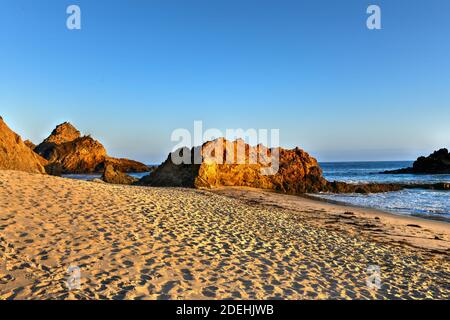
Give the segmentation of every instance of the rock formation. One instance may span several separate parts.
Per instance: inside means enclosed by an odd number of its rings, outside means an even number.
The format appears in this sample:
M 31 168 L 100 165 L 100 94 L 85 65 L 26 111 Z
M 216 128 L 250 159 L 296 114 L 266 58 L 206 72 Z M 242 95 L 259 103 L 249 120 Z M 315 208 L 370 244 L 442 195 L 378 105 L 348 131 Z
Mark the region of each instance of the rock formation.
M 99 172 L 99 167 L 105 161 L 106 155 L 106 151 L 103 145 L 89 136 L 84 136 L 71 141 L 58 144 L 54 144 L 52 148 L 47 148 L 43 155 L 49 162 L 49 163 L 61 165 L 63 173 L 86 173 Z
M 44 140 L 43 143 L 48 143 L 61 144 L 67 142 L 69 142 L 81 137 L 81 135 L 80 131 L 75 128 L 72 124 L 68 122 L 64 122 L 56 127 L 52 132 L 49 137 Z
M 172 153 L 166 161 L 153 172 L 139 181 L 139 185 L 209 188 L 224 186 L 242 186 L 273 190 L 290 194 L 296 194 L 325 192 L 348 193 L 364 193 L 394 191 L 401 190 L 403 186 L 392 184 L 364 184 L 358 185 L 339 182 L 329 182 L 323 178 L 321 169 L 316 159 L 304 151 L 298 148 L 288 150 L 281 148 L 269 149 L 261 145 L 252 147 L 240 140 L 231 142 L 221 138 L 205 143 L 202 147 L 189 149 L 183 148 L 175 151 L 175 155 L 186 160 L 190 160 L 190 164 L 175 164 L 172 160 Z M 274 164 L 272 157 L 278 160 L 278 167 L 275 174 L 263 174 L 263 170 L 267 169 Z M 194 164 L 196 157 L 201 159 Z M 245 151 L 239 153 L 239 149 Z
M 45 166 L 45 170 L 47 174 L 55 176 L 62 176 L 63 172 L 64 174 L 63 166 L 59 163 L 48 163 L 49 162 L 45 159 L 47 162 L 47 164 Z M 42 157 L 40 158 L 44 159 Z
M 427 157 L 420 157 L 413 163 L 413 167 L 395 170 L 388 171 L 384 171 L 383 173 L 390 174 L 450 174 L 450 155 L 449 151 L 445 147 L 431 154 Z
M 103 181 L 108 183 L 115 184 L 130 185 L 138 181 L 139 180 L 126 174 L 122 172 L 116 170 L 114 166 L 110 164 L 107 164 L 103 173 L 102 178 Z
M 402 190 L 405 186 L 401 184 L 391 183 L 378 183 L 356 184 L 352 184 L 336 181 L 332 182 L 327 182 L 326 186 L 323 188 L 322 192 L 341 193 L 357 193 L 362 194 L 387 192 L 396 191 Z
M 36 154 L 22 141 L 21 137 L 11 130 L 6 124 L 0 116 L 0 170 L 15 170 L 24 171 L 32 173 L 45 173 L 44 165 L 46 164 L 46 161 Z
M 52 131 L 51 135 L 33 150 L 43 157 L 48 160 L 52 171 L 60 171 L 63 173 L 86 173 L 103 172 L 108 164 L 114 166 L 115 170 L 125 172 L 143 172 L 147 171 L 147 167 L 143 164 L 136 161 L 125 159 L 116 159 L 108 156 L 105 148 L 101 143 L 89 136 L 81 136 L 81 133 L 71 124 L 67 122 L 59 125 Z
M 450 183 L 446 183 L 442 182 L 441 183 L 423 184 L 404 184 L 403 187 L 407 189 L 419 189 L 438 190 L 446 191 L 450 190 Z
M 169 154 L 167 160 L 148 175 L 142 178 L 137 184 L 150 186 L 177 187 L 195 187 L 195 180 L 201 165 L 195 164 L 191 161 L 192 164 L 174 164 L 171 159 L 171 154 Z M 194 151 L 187 148 L 178 149 L 178 154 L 182 156 L 188 154 L 193 158 Z
M 71 142 L 81 137 L 80 133 L 71 123 L 65 122 L 56 127 L 52 132 L 49 137 L 47 137 L 44 141 L 34 148 L 34 151 L 42 156 L 47 159 L 49 159 L 50 155 L 53 151 L 56 146 L 61 145 L 65 143 Z
M 200 148 L 183 148 L 174 153 L 186 159 L 190 158 L 192 163 L 198 154 L 203 158 L 198 164 L 175 164 L 170 154 L 166 161 L 151 174 L 140 180 L 139 184 L 157 186 L 204 187 L 208 188 L 220 186 L 244 186 L 275 190 L 287 193 L 300 193 L 321 191 L 328 182 L 322 177 L 322 172 L 316 160 L 300 149 L 289 150 L 281 149 L 268 149 L 261 145 L 253 147 L 240 140 L 231 142 L 221 138 L 206 143 Z M 263 170 L 273 165 L 271 158 L 277 151 L 279 155 L 279 168 L 277 173 L 272 175 L 263 175 Z M 237 150 L 245 150 L 240 152 Z

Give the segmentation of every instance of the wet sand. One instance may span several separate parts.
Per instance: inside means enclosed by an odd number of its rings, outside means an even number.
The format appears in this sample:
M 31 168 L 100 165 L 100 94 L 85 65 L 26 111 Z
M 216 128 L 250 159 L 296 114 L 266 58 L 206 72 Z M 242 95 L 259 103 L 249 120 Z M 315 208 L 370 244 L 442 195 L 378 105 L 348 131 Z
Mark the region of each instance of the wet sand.
M 397 216 L 372 210 L 345 207 L 297 197 L 250 189 L 223 188 L 211 191 L 176 188 L 154 188 L 111 185 L 10 171 L 0 171 L 0 299 L 394 299 L 425 298 L 450 299 L 450 229 L 447 223 Z M 71 266 L 80 269 L 80 286 L 68 287 L 67 279 L 75 274 L 67 272 Z M 367 268 L 379 268 L 380 288 L 373 287 L 373 274 Z

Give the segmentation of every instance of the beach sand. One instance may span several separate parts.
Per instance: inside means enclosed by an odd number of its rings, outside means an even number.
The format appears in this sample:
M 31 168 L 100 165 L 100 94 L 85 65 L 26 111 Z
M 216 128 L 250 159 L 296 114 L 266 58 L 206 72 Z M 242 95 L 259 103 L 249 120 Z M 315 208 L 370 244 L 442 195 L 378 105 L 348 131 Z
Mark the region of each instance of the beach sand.
M 369 299 L 450 298 L 450 227 L 448 223 L 397 216 L 377 211 L 336 205 L 294 196 L 283 195 L 259 190 L 238 188 L 222 188 L 211 191 L 176 188 L 156 188 L 112 185 L 11 171 L 0 171 L 0 299 Z M 68 288 L 69 266 L 80 269 L 80 286 Z M 379 268 L 379 289 L 367 282 L 372 270 Z

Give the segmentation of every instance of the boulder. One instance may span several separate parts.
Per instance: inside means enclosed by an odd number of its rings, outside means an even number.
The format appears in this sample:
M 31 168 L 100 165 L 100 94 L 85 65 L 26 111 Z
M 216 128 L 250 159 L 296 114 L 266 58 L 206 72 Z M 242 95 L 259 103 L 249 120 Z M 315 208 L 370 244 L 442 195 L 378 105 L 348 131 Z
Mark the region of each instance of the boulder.
M 45 174 L 44 164 L 47 162 L 35 153 L 22 141 L 21 137 L 11 130 L 6 124 L 0 116 L 0 170 L 16 170 L 28 172 Z
M 105 169 L 102 178 L 103 181 L 108 183 L 115 184 L 130 185 L 138 181 L 139 180 L 115 169 L 113 165 L 109 164 L 105 166 Z
M 118 158 L 106 157 L 104 164 L 105 168 L 108 165 L 112 165 L 115 169 L 115 170 L 126 173 L 131 173 L 148 172 L 150 168 L 146 165 L 137 161 L 132 160 L 123 158 Z
M 62 164 L 58 163 L 48 163 L 44 166 L 47 174 L 55 176 L 63 176 L 61 175 L 65 172 L 64 171 Z

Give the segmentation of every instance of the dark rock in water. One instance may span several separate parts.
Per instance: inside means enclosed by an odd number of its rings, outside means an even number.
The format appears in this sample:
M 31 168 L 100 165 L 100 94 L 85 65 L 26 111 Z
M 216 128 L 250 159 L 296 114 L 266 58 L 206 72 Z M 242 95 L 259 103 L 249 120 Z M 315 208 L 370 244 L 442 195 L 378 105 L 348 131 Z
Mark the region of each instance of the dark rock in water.
M 125 159 L 116 159 L 108 156 L 105 148 L 101 143 L 89 136 L 81 136 L 80 132 L 70 123 L 65 122 L 54 129 L 48 138 L 47 138 L 33 150 L 46 159 L 52 166 L 49 167 L 48 172 L 56 173 L 60 171 L 66 174 L 78 174 L 99 172 L 103 172 L 108 164 L 114 165 L 115 170 L 123 172 L 145 172 L 149 169 L 145 165 L 136 161 Z
M 116 184 L 129 185 L 130 185 L 138 181 L 136 178 L 129 176 L 122 172 L 116 170 L 113 165 L 109 164 L 105 166 L 105 168 L 104 172 L 102 176 L 102 180 L 108 183 Z
M 450 154 L 446 148 L 435 151 L 435 152 L 427 157 L 420 157 L 415 161 L 413 165 L 413 169 L 415 172 L 428 173 L 450 173 Z
M 44 164 L 47 164 L 47 161 L 34 152 L 22 141 L 21 137 L 11 130 L 6 124 L 0 116 L 0 170 L 16 170 L 28 172 L 45 174 Z
M 432 184 L 407 184 L 401 185 L 406 189 L 420 189 L 439 190 L 450 190 L 450 183 L 436 183 Z
M 405 168 L 393 170 L 387 170 L 379 173 L 384 174 L 412 174 L 416 173 L 414 172 L 412 167 L 407 167 L 409 168 Z
M 328 182 L 326 186 L 322 191 L 326 192 L 337 193 L 357 193 L 361 194 L 378 193 L 396 191 L 402 190 L 403 186 L 400 184 L 384 184 L 380 183 L 358 184 L 350 184 L 342 182 L 335 181 L 333 182 Z
M 450 174 L 450 154 L 446 148 L 443 148 L 433 153 L 427 157 L 420 157 L 414 162 L 413 167 L 406 168 L 381 172 L 387 174 Z

